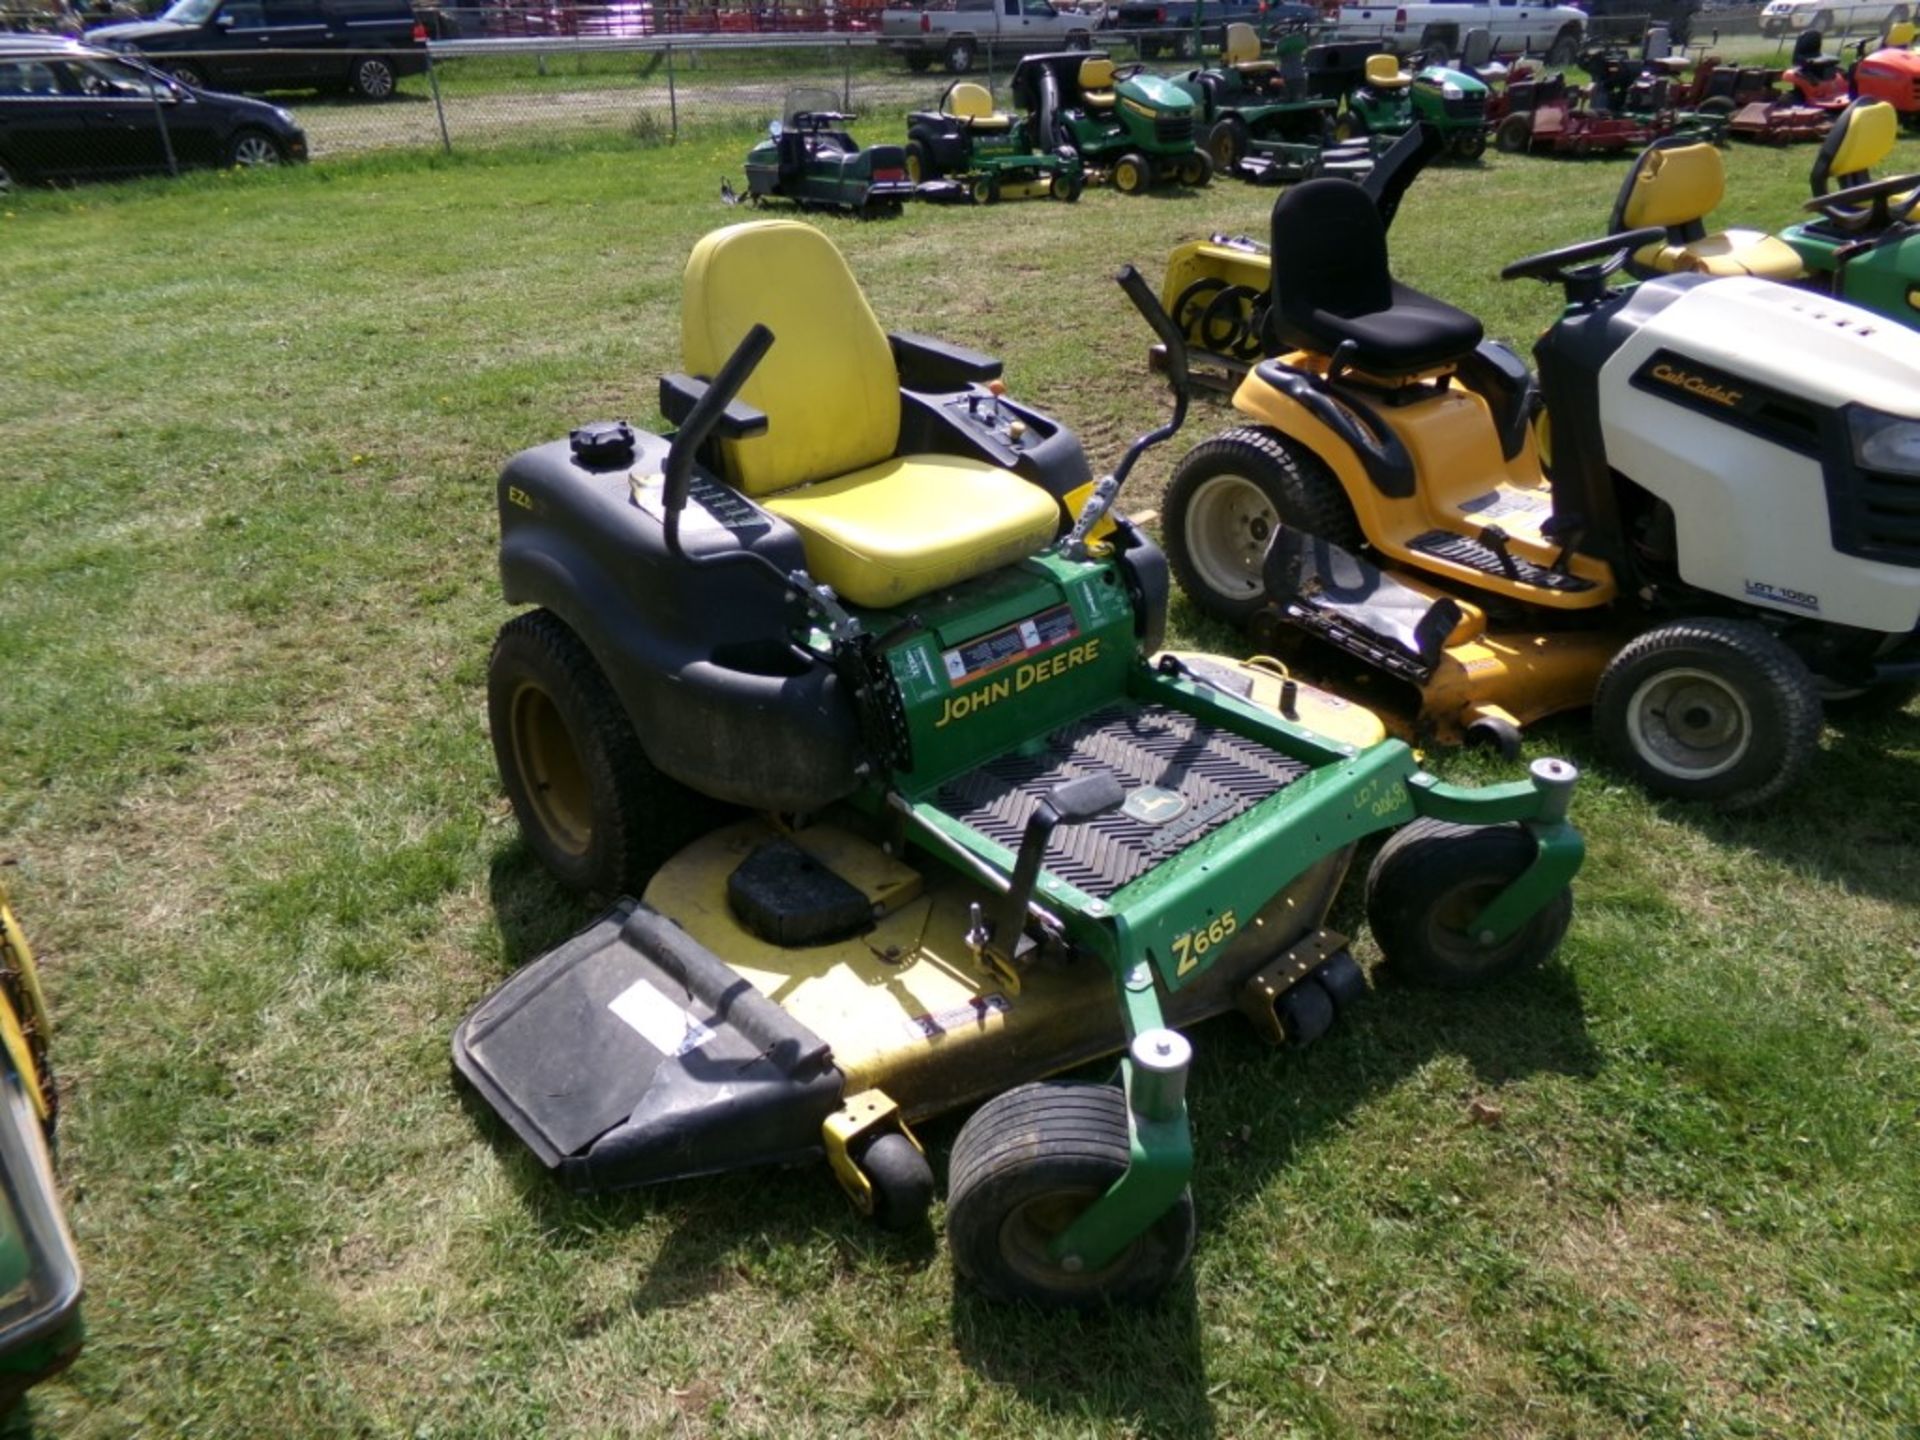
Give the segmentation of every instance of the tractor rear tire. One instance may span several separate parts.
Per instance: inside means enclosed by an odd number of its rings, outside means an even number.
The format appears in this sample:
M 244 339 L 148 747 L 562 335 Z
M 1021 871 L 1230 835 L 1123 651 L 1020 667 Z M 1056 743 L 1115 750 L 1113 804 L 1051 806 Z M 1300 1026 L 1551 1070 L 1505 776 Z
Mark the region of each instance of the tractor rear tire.
M 949 1170 L 947 1225 L 955 1267 L 988 1297 L 1060 1308 L 1090 1308 L 1110 1302 L 1146 1303 L 1165 1291 L 1186 1267 L 1194 1247 L 1195 1221 L 1190 1188 L 1106 1265 L 1073 1272 L 1049 1259 L 1045 1246 L 1099 1199 L 1130 1166 L 1131 1150 L 1126 1098 L 1116 1085 L 1042 1081 L 1017 1087 L 988 1101 L 966 1122 L 955 1142 Z
M 488 707 L 492 741 L 503 785 L 528 845 L 557 879 L 572 890 L 605 898 L 641 894 L 653 871 L 682 846 L 726 819 L 730 809 L 662 774 L 648 759 L 617 696 L 586 645 L 552 611 L 534 610 L 513 618 L 499 632 L 488 667 Z
M 1802 658 L 1763 626 L 1752 620 L 1704 618 L 1673 622 L 1645 632 L 1623 647 L 1602 673 L 1594 699 L 1595 730 L 1603 747 L 1651 792 L 1682 799 L 1711 801 L 1725 809 L 1750 808 L 1776 797 L 1797 779 L 1816 753 L 1824 718 L 1817 683 Z
M 1215 170 L 1222 173 L 1229 172 L 1246 155 L 1249 144 L 1249 132 L 1245 121 L 1239 115 L 1228 115 L 1214 125 L 1208 135 L 1206 149 Z
M 908 179 L 916 185 L 939 178 L 939 169 L 927 144 L 919 138 L 909 139 L 904 151 L 904 166 Z
M 1195 447 L 1179 464 L 1166 492 L 1166 551 L 1174 575 L 1197 608 L 1212 617 L 1238 625 L 1246 624 L 1269 600 L 1261 568 L 1273 533 L 1280 525 L 1291 526 L 1354 551 L 1365 542 L 1353 507 L 1335 476 L 1311 452 L 1269 429 L 1242 425 Z
M 1179 184 L 1186 188 L 1202 188 L 1208 185 L 1213 177 L 1214 167 L 1206 151 L 1196 148 L 1179 162 L 1176 177 Z
M 1150 162 L 1142 155 L 1136 152 L 1126 152 L 1114 162 L 1111 172 L 1113 188 L 1121 194 L 1132 195 L 1144 193 L 1152 184 L 1153 172 Z
M 1483 942 L 1464 927 L 1535 861 L 1536 842 L 1520 825 L 1469 827 L 1427 819 L 1410 824 L 1387 839 L 1369 870 L 1365 885 L 1368 922 L 1391 974 L 1410 983 L 1441 989 L 1469 990 L 1546 961 L 1557 948 L 1571 921 L 1572 889 L 1564 887 L 1506 941 Z
M 1532 134 L 1532 112 L 1516 112 L 1503 117 L 1495 134 L 1495 146 L 1501 153 L 1524 154 L 1530 149 Z

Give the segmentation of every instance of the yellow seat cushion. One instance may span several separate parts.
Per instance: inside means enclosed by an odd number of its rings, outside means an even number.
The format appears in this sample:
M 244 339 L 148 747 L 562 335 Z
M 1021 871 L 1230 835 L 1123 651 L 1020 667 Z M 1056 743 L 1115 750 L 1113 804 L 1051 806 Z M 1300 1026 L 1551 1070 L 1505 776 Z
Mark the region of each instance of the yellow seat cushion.
M 809 572 L 853 604 L 885 609 L 1033 554 L 1050 541 L 1058 528 L 1060 508 L 1053 496 L 1008 471 L 956 457 L 920 455 L 892 459 L 846 475 L 790 490 L 764 501 L 765 508 L 792 524 L 802 535 Z
M 1746 275 L 1785 282 L 1801 278 L 1805 274 L 1802 260 L 1790 245 L 1761 231 L 1735 230 L 1715 233 L 1683 245 L 1654 245 L 1642 249 L 1635 259 L 1647 268 L 1669 273 L 1701 273 L 1714 276 Z
M 902 405 L 890 343 L 840 253 L 821 232 L 797 220 L 752 221 L 711 232 L 695 245 L 685 271 L 682 314 L 682 364 L 690 375 L 713 376 L 754 323 L 765 323 L 775 341 L 740 392 L 739 400 L 769 416 L 769 431 L 758 437 L 721 443 L 722 472 L 737 489 L 756 497 L 875 464 L 895 452 Z
M 1840 135 L 1833 147 L 1827 173 L 1833 176 L 1846 176 L 1867 172 L 1884 160 L 1892 150 L 1898 135 L 1898 116 L 1893 106 L 1885 101 L 1871 101 L 1852 104 L 1842 115 L 1838 125 Z

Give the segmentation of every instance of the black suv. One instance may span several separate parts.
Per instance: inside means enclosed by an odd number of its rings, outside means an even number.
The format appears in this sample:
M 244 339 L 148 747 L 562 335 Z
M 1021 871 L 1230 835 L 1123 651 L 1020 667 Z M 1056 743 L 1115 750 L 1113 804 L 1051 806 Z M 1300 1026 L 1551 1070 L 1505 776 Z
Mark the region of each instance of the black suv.
M 289 88 L 343 88 L 374 100 L 391 97 L 398 77 L 424 72 L 426 30 L 415 18 L 410 0 L 178 0 L 154 20 L 101 27 L 88 33 L 89 41 L 114 48 L 136 50 L 191 86 L 213 85 L 250 90 Z
M 47 37 L 0 35 L 0 192 L 17 182 L 125 176 L 169 172 L 169 148 L 179 168 L 283 163 L 307 158 L 306 135 L 286 111 L 262 101 L 192 89 L 134 60 L 72 41 Z

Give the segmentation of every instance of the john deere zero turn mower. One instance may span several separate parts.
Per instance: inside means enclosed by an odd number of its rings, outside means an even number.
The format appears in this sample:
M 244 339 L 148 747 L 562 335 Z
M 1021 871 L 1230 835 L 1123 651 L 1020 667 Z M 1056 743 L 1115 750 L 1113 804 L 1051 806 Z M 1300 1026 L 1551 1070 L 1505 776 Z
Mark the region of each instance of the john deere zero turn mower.
M 1032 117 L 996 112 L 990 91 L 970 80 L 955 80 L 944 93 L 937 111 L 909 114 L 905 170 L 923 198 L 965 197 L 983 205 L 1004 199 L 1047 196 L 1070 203 L 1079 198 L 1085 181 L 1079 155 L 1066 146 L 1050 151 L 1037 150 Z
M 78 1354 L 82 1343 L 80 1268 L 74 1246 L 66 1226 L 49 1153 L 54 1128 L 56 1092 L 48 1061 L 50 1026 L 33 954 L 4 892 L 0 888 L 0 1109 L 0 1297 L 0 1416 L 6 1415 L 31 1386 L 67 1367 Z
M 857 117 L 836 110 L 838 99 L 828 90 L 798 90 L 788 95 L 783 120 L 770 123 L 768 136 L 751 149 L 745 163 L 748 197 L 756 206 L 773 197 L 789 200 L 802 208 L 837 209 L 863 214 L 894 212 L 915 193 L 901 146 L 881 145 L 860 149 L 843 127 Z M 732 204 L 737 197 L 723 180 L 722 197 Z
M 1167 535 L 1173 569 L 1203 610 L 1236 621 L 1283 620 L 1419 690 L 1419 721 L 1444 740 L 1479 735 L 1511 746 L 1521 724 L 1591 702 L 1602 742 L 1651 789 L 1735 806 L 1769 799 L 1797 777 L 1819 743 L 1822 701 L 1882 684 L 1912 686 L 1920 664 L 1920 337 L 1853 306 L 1749 276 L 1672 275 L 1613 290 L 1605 282 L 1632 251 L 1666 238 L 1658 227 L 1597 239 L 1514 262 L 1503 273 L 1562 285 L 1567 309 L 1535 347 L 1539 382 L 1471 316 L 1398 283 L 1388 268 L 1385 219 L 1360 186 L 1311 181 L 1286 193 L 1274 207 L 1264 353 L 1233 397 L 1246 423 L 1190 452 L 1168 488 Z
M 659 382 L 670 438 L 599 423 L 514 458 L 499 481 L 504 591 L 527 610 L 502 629 L 489 668 L 490 720 L 504 783 L 531 849 L 568 884 L 625 897 L 577 936 L 513 976 L 458 1027 L 456 1065 L 515 1132 L 568 1186 L 595 1191 L 823 1155 L 859 1208 L 894 1226 L 919 1222 L 933 1182 L 910 1123 L 982 1099 L 952 1150 L 947 1215 L 956 1263 L 990 1294 L 1068 1304 L 1151 1296 L 1183 1267 L 1194 1237 L 1185 1088 L 1190 1044 L 1171 1026 L 1239 1007 L 1272 1037 L 1311 1038 L 1365 983 L 1325 916 L 1358 840 L 1397 827 L 1368 875 L 1370 922 L 1389 963 L 1416 980 L 1469 986 L 1546 956 L 1566 927 L 1581 841 L 1565 822 L 1572 767 L 1538 761 L 1531 780 L 1474 791 L 1436 782 L 1366 713 L 1252 664 L 1160 654 L 1167 584 L 1161 552 L 1109 506 L 1139 454 L 1176 432 L 1186 407 L 1178 335 L 1131 268 L 1120 281 L 1174 352 L 1175 412 L 1096 483 L 1071 431 L 1000 392 L 998 361 L 923 337 L 884 333 L 835 247 L 805 224 L 774 220 L 723 229 L 699 242 L 685 272 L 682 373 Z M 1116 1084 L 1047 1082 L 1043 1077 L 1118 1050 Z
M 1010 81 L 1015 104 L 1033 117 L 1040 144 L 1049 150 L 1064 146 L 1076 153 L 1085 165 L 1105 171 L 1117 191 L 1136 195 L 1157 184 L 1174 183 L 1191 188 L 1206 185 L 1214 170 L 1207 154 L 1196 146 L 1196 115 L 1193 101 L 1170 80 L 1142 72 L 1137 65 L 1120 69 L 1102 52 L 1071 51 L 1023 56 Z

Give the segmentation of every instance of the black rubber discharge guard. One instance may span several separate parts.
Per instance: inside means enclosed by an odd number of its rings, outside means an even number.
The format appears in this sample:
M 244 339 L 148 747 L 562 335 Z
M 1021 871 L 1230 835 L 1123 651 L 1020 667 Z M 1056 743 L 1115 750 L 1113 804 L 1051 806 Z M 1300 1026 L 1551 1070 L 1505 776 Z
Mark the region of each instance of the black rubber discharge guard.
M 750 1166 L 796 1162 L 821 1153 L 821 1124 L 840 1104 L 844 1083 L 826 1044 L 670 920 L 641 903 L 627 898 L 566 942 L 521 969 L 471 1013 L 454 1033 L 453 1058 L 458 1071 L 525 1144 L 572 1190 L 620 1189 Z

